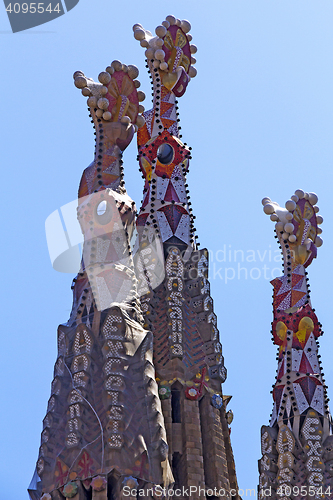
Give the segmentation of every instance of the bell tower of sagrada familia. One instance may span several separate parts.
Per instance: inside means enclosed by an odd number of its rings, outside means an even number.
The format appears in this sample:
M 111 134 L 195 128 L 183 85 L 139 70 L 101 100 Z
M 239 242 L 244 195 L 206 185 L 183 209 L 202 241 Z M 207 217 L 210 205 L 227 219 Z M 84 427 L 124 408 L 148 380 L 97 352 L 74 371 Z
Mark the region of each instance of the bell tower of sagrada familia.
M 276 379 L 272 392 L 274 403 L 269 426 L 263 426 L 261 430 L 261 445 L 262 457 L 259 461 L 259 498 L 263 499 L 268 496 L 273 499 L 294 500 L 309 499 L 332 499 L 333 489 L 333 447 L 332 420 L 328 404 L 327 391 L 318 352 L 319 344 L 318 338 L 323 334 L 320 323 L 311 304 L 309 284 L 306 270 L 317 254 L 317 248 L 322 245 L 320 225 L 323 221 L 316 204 L 318 199 L 315 194 L 297 190 L 282 208 L 268 198 L 263 199 L 264 210 L 275 223 L 276 238 L 282 251 L 284 274 L 272 281 L 273 289 L 273 307 L 272 340 L 278 347 L 277 359 L 278 365 Z
M 32 500 L 114 500 L 144 498 L 171 498 L 170 487 L 180 499 L 227 498 L 229 491 L 238 489 L 229 428 L 231 414 L 225 408 L 230 397 L 223 395 L 221 384 L 226 380 L 226 372 L 208 277 L 208 251 L 198 248 L 187 180 L 192 149 L 182 142 L 179 123 L 178 99 L 182 97 L 196 72 L 194 67 L 196 47 L 191 42 L 190 23 L 168 15 L 166 20 L 151 33 L 138 24 L 133 27 L 134 35 L 144 49 L 153 92 L 153 108 L 145 112 L 141 103 L 145 96 L 139 89 L 138 68 L 116 60 L 101 73 L 97 83 L 80 72 L 74 73 L 74 83 L 86 98 L 96 137 L 94 161 L 83 172 L 79 188 L 77 215 L 84 238 L 81 269 L 73 283 L 73 306 L 69 321 L 58 328 L 58 352 L 47 410 L 44 420 L 34 485 L 28 490 Z M 138 215 L 134 202 L 126 192 L 122 154 L 137 132 L 138 160 L 143 179 L 143 200 Z M 319 331 L 315 316 L 307 304 L 302 314 L 313 327 L 312 340 L 298 340 L 314 348 Z M 329 423 L 324 409 L 313 408 L 326 439 Z M 294 418 L 292 430 L 286 427 L 288 439 L 297 439 L 302 417 Z M 306 381 L 310 389 L 322 379 L 311 375 Z M 269 438 L 274 439 L 274 428 L 269 428 Z M 280 323 L 287 324 L 281 311 Z M 277 335 L 284 335 L 282 326 Z M 285 385 L 283 373 L 280 386 Z

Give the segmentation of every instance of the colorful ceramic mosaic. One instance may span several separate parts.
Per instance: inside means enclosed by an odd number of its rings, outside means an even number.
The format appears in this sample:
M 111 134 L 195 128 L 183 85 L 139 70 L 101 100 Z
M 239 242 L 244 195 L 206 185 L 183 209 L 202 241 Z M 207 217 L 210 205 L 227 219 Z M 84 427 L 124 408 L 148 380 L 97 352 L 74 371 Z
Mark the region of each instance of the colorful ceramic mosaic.
M 227 377 L 208 278 L 208 252 L 197 244 L 187 180 L 191 150 L 181 139 L 177 102 L 196 73 L 194 66 L 196 48 L 191 42 L 190 23 L 168 16 L 155 30 L 156 37 L 139 25 L 134 25 L 134 36 L 144 48 L 153 88 L 153 108 L 146 113 L 141 103 L 145 95 L 139 90 L 138 69 L 115 60 L 99 75 L 97 83 L 80 72 L 74 73 L 74 83 L 86 98 L 96 137 L 94 161 L 84 171 L 80 182 L 77 215 L 84 238 L 81 268 L 73 283 L 73 306 L 69 321 L 58 328 L 58 353 L 47 411 L 44 421 L 36 473 L 38 479 L 35 489 L 29 489 L 31 499 L 122 500 L 126 497 L 167 498 L 158 488 L 169 486 L 226 489 L 238 489 L 228 427 L 231 421 L 225 409 L 230 397 L 223 396 L 221 385 Z M 145 183 L 143 200 L 139 215 L 125 188 L 122 155 L 137 131 L 138 159 Z M 133 251 L 130 243 L 136 222 L 138 235 Z M 125 488 L 131 488 L 130 496 L 125 494 Z
M 278 347 L 278 364 L 276 380 L 272 390 L 274 403 L 270 426 L 262 426 L 262 457 L 259 463 L 260 480 L 259 485 L 259 498 L 265 498 L 267 488 L 272 488 L 272 498 L 290 498 L 297 499 L 312 497 L 317 499 L 330 498 L 333 491 L 333 482 L 329 467 L 329 459 L 326 449 L 331 447 L 332 438 L 332 421 L 328 405 L 327 391 L 320 362 L 318 337 L 323 333 L 311 303 L 306 269 L 317 255 L 317 249 L 322 243 L 320 225 L 323 220 L 316 205 L 318 198 L 314 193 L 306 193 L 298 189 L 282 208 L 268 198 L 263 198 L 264 211 L 275 223 L 276 236 L 282 250 L 284 274 L 271 282 L 274 288 L 273 305 L 272 340 Z

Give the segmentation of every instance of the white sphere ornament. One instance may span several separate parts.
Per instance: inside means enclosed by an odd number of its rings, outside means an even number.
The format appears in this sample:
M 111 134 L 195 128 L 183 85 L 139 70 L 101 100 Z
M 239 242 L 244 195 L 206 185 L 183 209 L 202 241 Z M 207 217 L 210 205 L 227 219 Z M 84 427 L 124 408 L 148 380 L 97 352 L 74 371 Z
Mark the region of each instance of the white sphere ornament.
M 283 231 L 284 225 L 282 222 L 278 222 L 275 226 L 276 231 L 279 233 L 282 231 Z
M 139 80 L 135 80 L 133 81 L 135 88 L 140 88 L 141 84 Z
M 89 88 L 88 87 L 84 87 L 81 92 L 83 96 L 87 97 L 91 95 L 91 92 Z
M 155 27 L 155 32 L 158 37 L 162 38 L 166 35 L 167 31 L 166 27 L 162 25 Z
M 160 60 L 155 59 L 153 62 L 153 67 L 157 69 L 158 67 L 159 69 L 160 61 Z
M 187 38 L 189 42 L 191 42 L 193 38 L 191 34 L 187 34 Z
M 283 232 L 282 237 L 283 240 L 287 240 L 289 238 L 289 234 L 285 232 Z
M 317 205 L 316 204 L 318 201 L 318 196 L 314 193 L 309 193 L 309 199 L 308 197 L 309 202 L 313 205 Z
M 149 46 L 149 44 L 147 40 L 145 39 L 144 39 L 140 41 L 140 45 L 141 47 L 148 48 Z
M 193 44 L 194 45 L 190 45 L 190 50 L 191 54 L 195 54 L 197 51 L 197 46 Z
M 192 65 L 189 69 L 188 75 L 189 73 L 190 78 L 193 78 L 197 75 L 197 71 L 195 67 L 193 66 Z
M 267 203 L 267 205 L 266 203 L 263 209 L 265 214 L 270 215 L 274 213 L 275 212 L 275 208 L 271 203 Z
M 115 70 L 114 69 L 112 66 L 108 66 L 106 69 L 106 73 L 107 72 L 111 75 L 113 74 Z
M 294 195 L 291 196 L 291 200 L 295 201 L 296 204 L 299 200 L 299 197 L 298 196 L 294 194 Z
M 140 41 L 144 39 L 145 39 L 146 34 L 144 29 L 140 28 L 137 28 L 134 32 L 134 37 L 135 39 Z
M 164 45 L 164 40 L 162 38 L 158 38 L 155 43 L 156 43 L 156 46 L 160 48 Z
M 76 71 L 73 75 L 73 77 L 74 81 L 77 77 L 82 76 L 84 77 L 84 73 L 81 71 Z
M 106 71 L 105 72 L 101 72 L 98 76 L 98 81 L 104 85 L 108 85 L 110 83 L 111 79 L 111 78 L 110 74 Z
M 197 61 L 195 57 L 191 57 L 191 64 L 194 64 L 192 65 L 196 64 Z
M 162 22 L 162 24 L 166 29 L 170 27 L 170 23 L 166 20 Z
M 288 239 L 291 243 L 295 243 L 297 238 L 296 239 L 296 235 L 292 234 L 288 237 Z
M 121 71 L 122 69 L 122 63 L 118 60 L 114 60 L 111 64 L 111 65 L 115 70 L 116 71 Z
M 285 204 L 285 208 L 290 212 L 294 210 L 295 210 L 296 206 L 296 205 L 295 201 L 291 200 L 288 200 Z
M 318 247 L 322 246 L 323 242 L 322 238 L 318 236 L 317 236 L 315 240 L 315 245 Z
M 147 59 L 152 59 L 154 56 L 154 50 L 152 48 L 148 48 L 145 52 L 145 55 Z
M 137 124 L 138 128 L 140 128 L 145 124 L 145 120 L 143 116 L 142 115 L 138 115 L 136 122 L 136 126 Z
M 271 202 L 271 199 L 268 197 L 264 197 L 261 202 L 264 207 L 266 204 Z
M 110 121 L 112 117 L 111 113 L 109 111 L 105 111 L 103 114 L 103 119 L 106 121 Z
M 316 218 L 317 224 L 322 224 L 323 222 L 323 217 L 321 215 L 317 215 Z
M 294 230 L 294 225 L 291 223 L 286 223 L 284 227 L 284 231 L 287 233 L 292 233 Z
M 85 87 L 87 87 L 88 81 L 87 83 L 87 79 L 83 76 L 79 76 L 75 79 L 74 83 L 77 88 L 81 89 Z
M 191 29 L 191 25 L 189 21 L 186 20 L 182 20 L 180 26 L 184 33 L 188 33 Z
M 285 219 L 289 221 L 291 221 L 293 218 L 293 213 L 292 215 L 289 211 L 285 216 Z
M 140 28 L 143 29 L 143 26 L 141 24 L 137 23 L 135 24 L 134 24 L 132 28 L 133 30 L 133 32 Z
M 164 61 L 159 65 L 161 66 L 159 66 L 162 71 L 166 71 L 168 68 L 168 64 Z
M 176 22 L 176 18 L 172 15 L 168 15 L 166 18 L 166 22 L 167 21 L 171 24 L 169 25 L 174 25 Z
M 94 96 L 92 96 L 88 98 L 87 103 L 89 107 L 94 108 L 97 106 L 97 98 Z
M 299 189 L 295 191 L 295 196 L 296 194 L 299 198 L 300 199 L 304 198 L 304 194 L 305 194 L 303 190 Z
M 97 104 L 100 109 L 107 110 L 109 105 L 109 103 L 108 99 L 104 98 L 100 98 L 97 102 Z
M 103 110 L 101 109 L 97 109 L 96 114 L 97 118 L 102 118 L 103 114 Z
M 138 111 L 139 113 L 143 113 L 145 110 L 144 106 L 143 105 L 139 105 L 138 107 Z
M 279 221 L 279 217 L 275 214 L 272 214 L 270 217 L 270 221 L 271 219 L 274 223 L 275 222 Z
M 145 97 L 146 97 L 144 93 L 145 92 L 140 91 L 139 90 L 137 94 L 138 98 L 139 103 L 140 102 L 144 101 Z
M 106 96 L 107 92 L 108 94 L 108 89 L 107 87 L 103 85 L 100 89 L 100 93 L 103 97 Z
M 161 49 L 157 49 L 154 54 L 155 58 L 161 61 L 163 61 L 165 56 L 165 54 L 163 50 Z
M 315 213 L 318 213 L 320 209 L 319 208 L 318 206 L 314 206 L 313 208 Z
M 131 121 L 130 117 L 126 116 L 125 116 L 121 118 L 120 122 L 124 124 L 128 125 L 132 122 Z
M 306 245 L 310 245 L 312 242 L 313 241 L 309 238 L 307 238 L 304 240 L 304 244 Z

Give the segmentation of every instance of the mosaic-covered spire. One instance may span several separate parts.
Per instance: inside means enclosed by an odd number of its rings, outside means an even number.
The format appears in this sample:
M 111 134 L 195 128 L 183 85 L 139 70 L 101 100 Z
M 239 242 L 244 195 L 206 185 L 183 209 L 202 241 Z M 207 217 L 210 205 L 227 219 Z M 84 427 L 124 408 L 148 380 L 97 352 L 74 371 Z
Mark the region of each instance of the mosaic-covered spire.
M 270 425 L 262 427 L 261 434 L 262 458 L 259 462 L 260 479 L 259 484 L 259 496 L 264 499 L 268 494 L 272 498 L 330 498 L 333 491 L 332 464 L 332 423 L 325 384 L 318 352 L 319 345 L 318 338 L 323 332 L 310 300 L 310 293 L 306 269 L 317 255 L 317 250 L 322 244 L 320 225 L 323 221 L 316 204 L 318 199 L 315 194 L 297 190 L 282 208 L 268 198 L 263 198 L 264 211 L 275 223 L 276 237 L 282 250 L 284 275 L 271 281 L 274 288 L 273 307 L 272 340 L 278 347 L 278 364 L 276 380 L 272 390 L 274 402 Z
M 192 43 L 191 26 L 189 22 L 170 15 L 155 30 L 155 36 L 138 24 L 133 26 L 134 36 L 145 49 L 146 63 L 151 79 L 153 100 L 152 109 L 143 113 L 145 124 L 138 132 L 138 160 L 144 181 L 143 200 L 137 220 L 138 237 L 135 249 L 140 256 L 145 256 L 145 267 L 138 285 L 146 327 L 154 333 L 154 363 L 166 426 L 169 449 L 169 457 L 177 487 L 192 484 L 202 488 L 223 488 L 227 491 L 238 487 L 221 384 L 227 377 L 208 278 L 208 253 L 206 249 L 199 250 L 197 245 L 187 177 L 192 150 L 182 139 L 177 99 L 183 96 L 191 79 L 196 75 L 194 53 L 198 50 Z M 164 280 L 157 281 L 157 277 L 162 275 Z M 190 498 L 197 499 L 199 494 L 195 494 Z
M 186 499 L 197 500 L 205 487 L 212 498 L 226 497 L 233 488 L 237 494 L 237 482 L 230 440 L 232 413 L 226 414 L 226 405 L 231 397 L 223 395 L 221 386 L 226 375 L 208 278 L 208 251 L 198 249 L 187 181 L 191 148 L 181 141 L 177 102 L 196 73 L 193 66 L 196 47 L 190 44 L 190 23 L 170 16 L 155 30 L 156 36 L 135 24 L 134 35 L 146 49 L 147 64 L 153 83 L 153 109 L 144 113 L 137 68 L 115 61 L 100 74 L 96 83 L 81 72 L 74 73 L 74 82 L 86 97 L 96 136 L 94 161 L 83 173 L 80 184 L 77 213 L 84 240 L 81 269 L 73 283 L 73 306 L 69 321 L 58 328 L 58 352 L 34 481 L 28 492 L 33 500 L 120 500 L 140 498 L 166 498 L 170 496 L 157 488 L 174 484 L 174 490 L 184 486 Z M 138 235 L 132 254 L 130 242 L 134 229 L 136 213 L 135 204 L 127 194 L 123 177 L 122 154 L 137 131 L 140 169 L 145 180 L 144 197 L 136 223 Z
M 139 113 L 144 110 L 138 102 L 144 97 L 136 90 L 139 86 L 137 68 L 114 61 L 99 77 L 99 83 L 87 78 L 80 71 L 74 74 L 75 84 L 88 99 L 88 105 L 96 133 L 95 157 L 92 163 L 84 172 L 80 183 L 77 213 L 84 239 L 81 269 L 73 284 L 73 307 L 69 322 L 58 327 L 58 353 L 47 411 L 44 421 L 34 485 L 28 490 L 33 500 L 59 500 L 67 497 L 76 500 L 120 500 L 126 497 L 132 499 L 134 494 L 126 495 L 126 486 L 131 492 L 157 486 L 168 486 L 173 480 L 168 460 L 168 447 L 152 356 L 152 334 L 144 328 L 130 243 L 135 221 L 136 207 L 126 191 L 123 178 L 122 153 L 131 141 L 138 128 L 145 121 Z

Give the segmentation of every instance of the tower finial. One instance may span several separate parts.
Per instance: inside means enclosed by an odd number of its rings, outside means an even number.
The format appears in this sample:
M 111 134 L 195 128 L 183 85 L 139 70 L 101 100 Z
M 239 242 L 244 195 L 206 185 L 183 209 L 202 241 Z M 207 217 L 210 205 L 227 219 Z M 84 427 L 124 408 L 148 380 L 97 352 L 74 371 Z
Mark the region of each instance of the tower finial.
M 150 71 L 154 78 L 154 70 L 159 72 L 162 84 L 177 97 L 181 97 L 185 93 L 189 80 L 197 75 L 197 70 L 193 65 L 197 61 L 193 56 L 197 51 L 197 46 L 190 44 L 192 37 L 189 33 L 191 26 L 187 20 L 179 20 L 170 14 L 155 30 L 156 37 L 149 31 L 145 30 L 140 24 L 133 25 L 134 36 L 140 43 L 142 47 L 146 48 L 145 54 L 147 59 L 147 63 Z
M 323 241 L 319 235 L 322 231 L 318 226 L 323 222 L 323 218 L 318 213 L 319 209 L 316 205 L 318 198 L 315 193 L 307 193 L 298 189 L 285 204 L 285 207 L 281 207 L 267 197 L 262 200 L 264 212 L 276 223 L 275 227 L 276 235 L 281 247 L 283 259 L 284 276 L 276 279 L 272 282 L 275 288 L 274 307 L 287 312 L 291 312 L 309 302 L 309 292 L 304 278 L 306 269 L 317 255 L 317 247 L 321 246 Z
M 140 87 L 140 82 L 136 79 L 139 73 L 137 66 L 122 64 L 119 60 L 114 60 L 98 77 L 99 82 L 95 82 L 90 78 L 86 77 L 82 71 L 76 71 L 73 76 L 75 86 L 82 90 L 82 94 L 87 97 L 87 104 L 94 119 L 102 119 L 107 122 L 114 122 L 131 123 L 134 127 L 136 131 L 144 124 L 144 120 L 141 114 L 144 110 L 143 106 L 138 103 L 145 99 L 145 93 L 135 90 Z
M 298 189 L 282 207 L 268 198 L 263 198 L 264 211 L 275 223 L 276 237 L 279 241 L 283 257 L 284 274 L 271 282 L 274 287 L 273 306 L 272 340 L 278 347 L 278 364 L 276 380 L 272 391 L 274 402 L 270 425 L 261 427 L 261 443 L 262 457 L 259 463 L 259 499 L 265 499 L 269 490 L 272 498 L 300 498 L 303 494 L 319 499 L 330 495 L 332 484 L 329 453 L 332 448 L 332 421 L 328 405 L 327 390 L 318 353 L 318 337 L 323 334 L 321 326 L 311 305 L 306 269 L 317 255 L 317 247 L 321 247 L 322 239 L 317 235 L 322 232 L 318 226 L 323 220 L 316 205 L 318 196 Z

